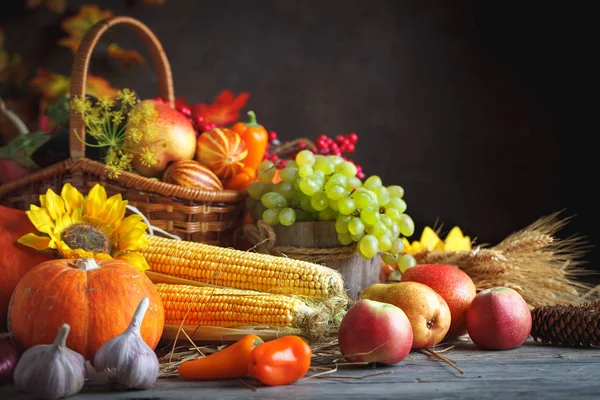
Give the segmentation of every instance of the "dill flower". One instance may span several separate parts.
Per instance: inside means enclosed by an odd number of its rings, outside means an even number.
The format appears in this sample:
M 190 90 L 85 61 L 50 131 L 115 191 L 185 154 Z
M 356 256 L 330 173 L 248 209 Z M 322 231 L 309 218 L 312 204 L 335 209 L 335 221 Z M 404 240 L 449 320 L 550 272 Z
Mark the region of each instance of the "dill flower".
M 120 103 L 118 107 L 110 97 L 102 97 L 94 104 L 87 98 L 75 97 L 71 99 L 70 105 L 75 112 L 83 116 L 87 132 L 97 143 L 88 143 L 81 137 L 80 132 L 75 132 L 79 140 L 89 147 L 106 148 L 103 160 L 107 167 L 109 178 L 117 178 L 122 171 L 133 171 L 131 163 L 134 155 L 139 155 L 144 161 L 144 165 L 151 166 L 157 163 L 157 155 L 148 149 L 141 151 L 133 146 L 127 146 L 126 136 L 132 138 L 134 143 L 138 143 L 144 138 L 152 138 L 158 134 L 151 123 L 159 114 L 150 105 L 139 103 L 134 93 L 128 89 L 121 89 L 117 95 L 117 99 Z M 133 122 L 135 126 L 126 133 L 126 122 Z

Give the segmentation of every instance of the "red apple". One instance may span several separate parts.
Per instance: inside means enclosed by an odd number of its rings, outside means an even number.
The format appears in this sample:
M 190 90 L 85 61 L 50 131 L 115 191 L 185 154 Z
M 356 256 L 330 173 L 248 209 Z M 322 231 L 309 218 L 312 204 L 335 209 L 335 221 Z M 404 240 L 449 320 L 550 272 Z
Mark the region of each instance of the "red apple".
M 196 132 L 188 118 L 178 111 L 163 103 L 155 100 L 150 99 L 139 102 L 130 113 L 140 112 L 143 108 L 149 108 L 156 111 L 156 118 L 142 118 L 138 121 L 132 122 L 130 117 L 126 130 L 126 139 L 125 144 L 127 148 L 132 148 L 138 153 L 148 149 L 156 156 L 156 163 L 150 166 L 143 164 L 141 154 L 135 154 L 132 163 L 133 168 L 140 174 L 147 177 L 160 177 L 170 162 L 193 159 L 196 148 Z M 136 133 L 140 132 L 144 134 L 138 142 L 133 139 L 134 128 Z
M 478 347 L 497 350 L 504 350 L 518 347 L 526 341 L 530 334 L 532 326 L 532 319 L 529 306 L 518 292 L 508 287 L 497 287 L 480 291 L 472 302 L 467 312 L 467 327 L 470 338 Z
M 389 304 L 365 299 L 357 301 L 347 312 L 340 325 L 338 338 L 340 351 L 348 362 L 360 362 L 379 363 L 391 365 L 399 363 L 408 355 L 412 347 L 413 337 L 412 327 L 408 318 L 404 312 L 396 306 Z
M 446 337 L 454 338 L 467 334 L 466 316 L 469 306 L 476 295 L 476 288 L 474 283 L 468 274 L 456 267 L 448 265 L 438 264 L 421 264 L 413 267 L 407 270 L 402 274 L 401 281 L 412 281 L 422 283 L 430 287 L 444 298 L 449 307 L 451 315 L 451 325 Z
M 440 342 L 446 335 L 451 323 L 451 316 L 449 308 L 444 299 L 431 288 L 418 282 L 401 282 L 385 284 L 380 283 L 371 285 L 359 292 L 358 299 L 369 299 L 395 305 L 404 311 L 411 324 L 413 332 L 413 349 L 431 347 Z

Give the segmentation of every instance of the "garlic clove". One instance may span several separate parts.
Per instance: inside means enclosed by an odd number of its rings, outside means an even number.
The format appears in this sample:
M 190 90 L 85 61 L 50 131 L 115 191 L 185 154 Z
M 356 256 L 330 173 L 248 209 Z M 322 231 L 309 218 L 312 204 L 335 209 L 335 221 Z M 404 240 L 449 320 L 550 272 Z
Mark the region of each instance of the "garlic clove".
M 52 400 L 74 395 L 83 389 L 85 378 L 84 357 L 78 353 L 66 347 L 66 342 L 70 329 L 69 324 L 63 324 L 59 331 L 52 345 L 36 345 L 25 351 L 19 360 L 14 371 L 13 378 L 17 389 L 37 396 L 43 399 Z
M 95 355 L 93 365 L 96 372 L 96 378 L 116 383 L 119 388 L 126 389 L 147 389 L 152 387 L 158 378 L 159 370 L 159 362 L 154 350 L 147 345 L 141 336 L 140 329 L 144 316 L 149 306 L 149 298 L 145 297 L 140 301 L 129 326 L 123 333 L 102 345 Z

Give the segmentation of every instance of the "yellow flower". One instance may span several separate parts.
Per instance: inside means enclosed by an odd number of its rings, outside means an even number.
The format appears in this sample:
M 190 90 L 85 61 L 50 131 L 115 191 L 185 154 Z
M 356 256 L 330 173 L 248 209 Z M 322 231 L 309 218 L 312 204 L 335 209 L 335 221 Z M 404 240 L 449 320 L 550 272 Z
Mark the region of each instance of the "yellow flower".
M 40 195 L 40 207 L 31 205 L 27 215 L 40 234 L 30 233 L 21 237 L 17 242 L 39 250 L 54 249 L 63 257 L 68 259 L 88 257 L 120 259 L 143 271 L 149 269 L 146 259 L 135 251 L 149 244 L 145 235 L 147 226 L 139 215 L 125 216 L 127 201 L 119 194 L 108 198 L 104 187 L 96 183 L 85 198 L 74 186 L 68 183 L 63 186 L 60 196 L 49 188 L 45 195 Z
M 433 252 L 446 252 L 471 251 L 471 240 L 469 236 L 464 236 L 463 233 L 459 227 L 454 227 L 448 234 L 444 240 L 441 239 L 433 229 L 429 227 L 425 227 L 422 233 L 419 241 L 414 241 L 411 243 L 405 238 L 403 238 L 404 246 L 404 253 L 413 254 L 426 250 Z

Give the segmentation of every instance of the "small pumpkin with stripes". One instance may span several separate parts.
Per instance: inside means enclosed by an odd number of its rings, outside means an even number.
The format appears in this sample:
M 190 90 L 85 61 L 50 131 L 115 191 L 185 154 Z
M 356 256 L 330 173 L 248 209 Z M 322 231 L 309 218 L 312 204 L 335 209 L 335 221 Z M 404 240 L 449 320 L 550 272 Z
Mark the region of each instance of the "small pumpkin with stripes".
M 206 166 L 194 160 L 182 160 L 174 162 L 168 166 L 163 175 L 162 181 L 173 184 L 185 187 L 215 191 L 219 191 L 223 190 L 223 185 L 219 178 Z
M 206 166 L 210 169 L 222 180 L 229 179 L 241 171 L 244 167 L 244 160 L 246 159 L 248 152 L 245 142 L 237 132 L 226 128 L 214 128 L 199 135 L 197 141 L 195 160 Z

